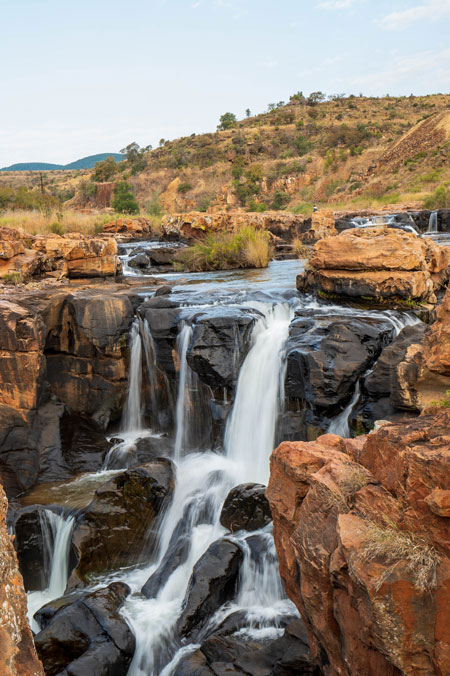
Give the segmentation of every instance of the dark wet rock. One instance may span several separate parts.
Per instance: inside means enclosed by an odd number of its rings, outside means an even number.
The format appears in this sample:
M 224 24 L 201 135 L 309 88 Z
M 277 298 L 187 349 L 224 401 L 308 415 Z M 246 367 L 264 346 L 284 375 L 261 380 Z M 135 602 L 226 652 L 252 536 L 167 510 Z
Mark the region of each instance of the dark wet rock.
M 78 415 L 65 412 L 62 417 L 60 423 L 61 451 L 66 465 L 70 470 L 71 474 L 76 474 L 87 472 L 97 471 L 102 468 L 103 461 L 111 446 L 105 437 L 103 430 L 98 427 L 91 419 Z
M 35 613 L 33 617 L 39 626 L 41 630 L 45 629 L 58 611 L 65 607 L 70 605 L 79 599 L 85 598 L 89 593 L 81 591 L 76 591 L 53 600 L 44 605 Z
M 69 604 L 62 605 L 53 615 L 44 629 L 35 636 L 35 643 L 38 654 L 44 666 L 46 676 L 55 676 L 61 673 L 68 676 L 92 676 L 97 673 L 103 676 L 125 676 L 135 650 L 135 639 L 125 620 L 118 611 L 130 591 L 128 586 L 120 582 L 116 582 L 103 589 L 85 595 Z
M 208 665 L 207 659 L 200 649 L 199 649 L 183 658 L 178 664 L 175 672 L 176 676 L 215 676 L 215 673 Z
M 374 398 L 378 399 L 389 395 L 391 403 L 394 408 L 405 409 L 411 409 L 411 396 L 407 390 L 417 382 L 417 366 L 413 361 L 409 363 L 405 362 L 408 349 L 411 345 L 421 342 L 427 328 L 425 324 L 421 323 L 412 326 L 408 326 L 403 329 L 392 343 L 384 348 L 372 371 L 365 379 L 364 386 L 368 394 Z
M 157 266 L 170 265 L 175 258 L 178 249 L 174 247 L 154 247 L 156 248 L 148 249 L 146 253 L 149 258 L 152 265 Z
M 43 508 L 36 505 L 27 507 L 23 507 L 16 512 L 14 522 L 15 542 L 14 542 L 26 591 L 31 591 L 44 589 L 47 585 L 45 566 L 46 551 L 41 526 L 41 513 Z
M 261 529 L 272 520 L 269 503 L 265 497 L 266 488 L 264 485 L 252 483 L 237 485 L 229 493 L 225 500 L 220 517 L 220 523 L 226 528 L 232 531 L 244 530 L 251 531 Z
M 155 292 L 155 297 L 160 296 L 165 296 L 171 294 L 172 291 L 172 287 L 168 285 L 163 285 L 159 287 L 158 287 Z
M 149 267 L 150 263 L 150 258 L 144 253 L 139 252 L 134 256 L 128 260 L 128 265 L 133 268 L 144 268 Z
M 393 328 L 390 322 L 374 318 L 350 316 L 344 319 L 333 316 L 325 316 L 315 318 L 300 316 L 291 323 L 289 336 L 286 347 L 287 355 L 287 366 L 285 386 L 285 392 L 288 397 L 299 399 L 314 407 L 325 409 L 334 408 L 347 402 L 352 395 L 357 380 L 376 360 L 384 346 L 389 343 L 393 335 Z
M 165 459 L 159 459 L 115 476 L 96 490 L 94 499 L 77 519 L 72 541 L 78 564 L 70 577 L 68 589 L 85 584 L 89 575 L 103 573 L 148 557 L 155 540 L 157 518 L 162 512 L 170 499 L 174 484 L 172 463 Z
M 259 313 L 237 308 L 221 307 L 208 309 L 197 316 L 193 325 L 193 332 L 187 355 L 187 360 L 190 366 L 199 376 L 201 380 L 212 388 L 235 388 L 240 368 L 249 348 L 252 330 Z
M 168 457 L 173 446 L 173 441 L 169 440 L 167 436 L 155 437 L 145 437 L 138 439 L 131 445 L 126 442 L 126 448 L 113 450 L 112 454 L 108 457 L 108 469 L 131 469 L 150 462 L 159 458 L 163 458 Z M 120 438 L 116 438 L 115 443 L 119 444 L 123 443 Z
M 154 598 L 166 583 L 174 571 L 187 560 L 191 544 L 190 539 L 188 535 L 182 535 L 169 545 L 167 554 L 158 568 L 149 578 L 142 588 L 141 593 L 147 598 Z
M 213 543 L 195 565 L 191 577 L 183 604 L 183 610 L 177 624 L 177 630 L 180 635 L 190 639 L 194 638 L 216 610 L 227 601 L 233 598 L 236 588 L 240 564 L 242 560 L 242 552 L 238 545 L 226 539 L 222 539 Z
M 212 669 L 213 673 L 219 676 L 231 673 L 252 676 L 270 675 L 277 676 L 288 676 L 313 674 L 318 676 L 319 672 L 314 664 L 310 651 L 306 632 L 303 623 L 300 619 L 294 619 L 287 625 L 282 636 L 273 640 L 258 641 L 250 637 L 243 637 L 234 635 L 226 636 L 219 634 L 214 634 L 202 643 L 200 651 L 206 658 L 206 666 Z M 196 664 L 202 664 L 198 654 Z M 187 676 L 190 672 L 186 670 L 182 672 Z
M 153 339 L 156 355 L 156 361 L 162 370 L 175 376 L 176 370 L 173 358 L 173 352 L 175 348 L 178 331 L 178 321 L 180 312 L 179 303 L 166 294 L 156 296 L 144 302 L 139 308 L 139 313 L 148 323 Z

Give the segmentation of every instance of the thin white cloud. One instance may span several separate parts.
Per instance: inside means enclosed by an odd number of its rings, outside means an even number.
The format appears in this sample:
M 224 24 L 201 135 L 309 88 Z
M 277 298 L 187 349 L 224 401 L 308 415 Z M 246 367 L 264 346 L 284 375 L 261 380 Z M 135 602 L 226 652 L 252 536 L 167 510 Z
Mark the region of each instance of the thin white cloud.
M 450 17 L 450 0 L 426 0 L 422 3 L 400 11 L 392 12 L 382 18 L 379 24 L 386 30 L 401 30 L 408 27 L 413 23 L 420 21 L 435 21 L 443 18 Z
M 410 81 L 413 77 L 419 87 L 422 83 L 421 78 L 429 79 L 429 73 L 433 71 L 433 77 L 437 87 L 443 86 L 448 80 L 448 74 L 450 66 L 450 47 L 439 50 L 429 50 L 411 55 L 394 57 L 385 70 L 378 69 L 374 72 L 352 79 L 349 83 L 354 86 L 363 87 L 367 90 L 377 90 L 388 91 L 393 87 L 398 87 L 399 83 L 406 78 Z
M 347 9 L 353 6 L 359 0 L 325 0 L 316 6 L 321 9 L 334 10 Z

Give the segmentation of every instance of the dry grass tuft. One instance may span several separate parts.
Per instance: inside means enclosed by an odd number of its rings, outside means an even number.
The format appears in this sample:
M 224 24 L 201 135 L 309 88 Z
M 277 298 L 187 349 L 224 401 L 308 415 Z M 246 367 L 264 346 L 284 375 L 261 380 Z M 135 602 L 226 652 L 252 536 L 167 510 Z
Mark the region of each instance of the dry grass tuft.
M 421 591 L 436 587 L 436 569 L 441 560 L 439 553 L 422 538 L 408 531 L 402 531 L 389 519 L 385 516 L 385 525 L 381 526 L 374 522 L 368 522 L 367 537 L 360 557 L 367 560 L 381 559 L 390 566 L 377 582 L 376 589 L 378 590 L 398 563 L 405 560 L 407 571 L 411 574 L 415 587 Z
M 295 255 L 300 259 L 305 259 L 309 258 L 310 248 L 305 245 L 300 238 L 297 237 L 292 240 L 292 250 Z

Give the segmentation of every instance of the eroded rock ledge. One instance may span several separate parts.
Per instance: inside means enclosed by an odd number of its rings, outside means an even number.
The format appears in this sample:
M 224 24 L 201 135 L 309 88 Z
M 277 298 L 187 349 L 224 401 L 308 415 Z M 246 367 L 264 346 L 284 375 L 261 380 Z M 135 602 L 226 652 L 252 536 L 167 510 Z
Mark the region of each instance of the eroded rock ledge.
M 7 499 L 0 482 L 0 627 L 0 673 L 4 676 L 45 676 L 42 666 L 36 655 L 31 632 L 27 619 L 27 605 L 22 576 L 19 569 L 16 553 L 6 526 Z
M 450 674 L 450 411 L 442 409 L 433 415 L 425 415 L 412 421 L 386 425 L 366 436 L 346 440 L 334 435 L 325 435 L 312 442 L 284 442 L 276 449 L 271 458 L 271 476 L 267 493 L 274 520 L 274 533 L 280 564 L 280 571 L 290 597 L 296 604 L 308 629 L 313 653 L 326 676 L 380 676 L 429 676 Z

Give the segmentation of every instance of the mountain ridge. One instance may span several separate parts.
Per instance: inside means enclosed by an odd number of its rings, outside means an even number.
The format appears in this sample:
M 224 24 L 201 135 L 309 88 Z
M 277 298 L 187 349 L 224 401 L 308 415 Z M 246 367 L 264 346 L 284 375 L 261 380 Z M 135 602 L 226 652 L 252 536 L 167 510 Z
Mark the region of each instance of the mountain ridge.
M 111 156 L 118 162 L 123 160 L 124 156 L 119 153 L 100 153 L 93 155 L 87 156 L 65 165 L 40 162 L 34 162 L 16 163 L 6 167 L 0 168 L 0 171 L 41 171 L 64 170 L 92 169 L 96 163 L 105 159 Z

